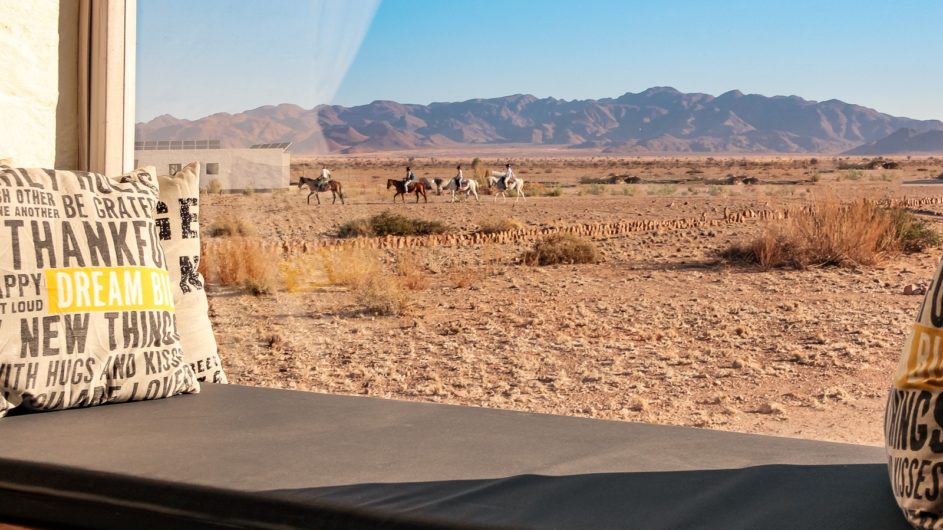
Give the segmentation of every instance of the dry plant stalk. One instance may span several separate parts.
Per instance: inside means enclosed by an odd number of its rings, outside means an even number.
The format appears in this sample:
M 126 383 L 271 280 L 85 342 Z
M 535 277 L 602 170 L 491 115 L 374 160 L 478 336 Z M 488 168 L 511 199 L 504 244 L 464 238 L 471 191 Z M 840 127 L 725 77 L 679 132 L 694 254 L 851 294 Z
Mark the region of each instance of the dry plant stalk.
M 323 249 L 320 253 L 323 268 L 331 284 L 348 287 L 353 295 L 356 302 L 365 312 L 381 315 L 401 316 L 407 313 L 412 305 L 411 293 L 403 286 L 403 277 L 398 274 L 390 274 L 384 271 L 381 265 L 378 253 L 374 250 L 344 248 L 346 249 Z M 406 264 L 404 270 L 418 270 L 418 266 Z M 402 260 L 399 267 L 404 267 Z
M 238 237 L 221 240 L 205 245 L 201 267 L 205 274 L 207 282 L 225 286 L 234 286 L 242 288 L 254 294 L 267 294 L 275 292 L 278 282 L 278 254 L 276 250 L 265 247 L 259 239 Z
M 398 279 L 400 284 L 407 289 L 414 291 L 425 290 L 428 286 L 427 278 L 414 252 L 405 251 L 407 252 L 400 252 L 397 256 L 397 264 L 396 266 Z

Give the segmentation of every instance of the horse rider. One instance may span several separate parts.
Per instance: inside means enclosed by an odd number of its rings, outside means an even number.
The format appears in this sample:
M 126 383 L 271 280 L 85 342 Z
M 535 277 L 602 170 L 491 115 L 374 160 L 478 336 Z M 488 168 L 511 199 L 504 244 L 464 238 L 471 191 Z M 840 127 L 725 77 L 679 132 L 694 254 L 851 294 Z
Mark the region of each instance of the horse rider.
M 456 185 L 456 190 L 463 190 L 466 185 L 466 181 L 463 175 L 462 166 L 459 164 L 457 167 L 458 174 L 454 178 Z
M 324 166 L 322 166 L 320 176 L 316 179 L 316 184 L 319 188 L 325 186 L 331 179 L 331 171 Z
M 514 183 L 516 179 L 509 162 L 506 166 L 506 172 L 503 178 L 503 184 L 505 190 L 509 190 Z
M 416 180 L 416 175 L 412 172 L 411 167 L 406 167 L 406 173 L 407 173 L 406 177 L 403 181 L 404 189 L 404 193 L 409 193 L 410 184 L 414 184 Z

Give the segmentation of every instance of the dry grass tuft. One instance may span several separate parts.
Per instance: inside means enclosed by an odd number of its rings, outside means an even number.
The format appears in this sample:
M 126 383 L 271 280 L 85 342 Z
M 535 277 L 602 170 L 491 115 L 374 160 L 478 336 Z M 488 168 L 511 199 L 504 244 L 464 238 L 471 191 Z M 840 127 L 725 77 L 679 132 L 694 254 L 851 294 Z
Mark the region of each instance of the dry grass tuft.
M 401 316 L 407 314 L 412 306 L 412 299 L 410 293 L 402 287 L 395 278 L 378 276 L 367 276 L 351 288 L 358 305 L 366 312 L 386 316 Z
M 792 216 L 781 225 L 769 224 L 761 236 L 746 245 L 738 244 L 726 249 L 721 255 L 727 260 L 754 263 L 764 268 L 789 267 L 800 269 L 819 266 L 856 267 L 876 265 L 893 253 L 921 251 L 929 247 L 941 245 L 940 235 L 924 221 L 901 209 L 884 209 L 872 203 L 863 201 L 847 204 L 829 201 Z
M 256 295 L 275 293 L 278 283 L 278 254 L 276 250 L 263 246 L 259 239 L 238 237 L 218 241 L 205 245 L 201 266 L 208 283 L 223 286 L 238 287 Z
M 541 265 L 597 263 L 603 259 L 594 243 L 570 234 L 556 234 L 547 237 L 536 243 L 532 250 L 528 251 L 523 258 L 524 263 L 530 265 Z
M 212 223 L 206 230 L 207 237 L 254 237 L 257 233 L 254 225 L 245 219 L 231 215 L 221 217 L 218 221 Z
M 214 194 L 222 194 L 222 185 L 221 181 L 217 178 L 213 178 L 209 183 L 208 192 Z
M 479 228 L 479 232 L 489 234 L 517 230 L 524 228 L 524 224 L 512 217 L 495 217 L 482 221 Z

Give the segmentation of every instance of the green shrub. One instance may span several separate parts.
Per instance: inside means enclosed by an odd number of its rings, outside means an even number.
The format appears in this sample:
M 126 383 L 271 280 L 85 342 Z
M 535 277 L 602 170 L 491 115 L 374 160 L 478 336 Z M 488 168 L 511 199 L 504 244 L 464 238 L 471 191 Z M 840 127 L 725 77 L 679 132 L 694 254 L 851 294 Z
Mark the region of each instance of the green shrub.
M 902 251 L 906 253 L 920 252 L 932 247 L 939 247 L 943 241 L 940 235 L 927 220 L 918 218 L 909 211 L 902 209 L 891 209 L 888 214 L 891 220 L 894 231 L 894 238 Z
M 388 235 L 407 236 L 437 234 L 445 232 L 447 228 L 442 222 L 411 218 L 390 211 L 386 211 L 366 219 L 356 219 L 343 224 L 339 227 L 338 236 L 342 238 L 364 236 L 383 236 Z

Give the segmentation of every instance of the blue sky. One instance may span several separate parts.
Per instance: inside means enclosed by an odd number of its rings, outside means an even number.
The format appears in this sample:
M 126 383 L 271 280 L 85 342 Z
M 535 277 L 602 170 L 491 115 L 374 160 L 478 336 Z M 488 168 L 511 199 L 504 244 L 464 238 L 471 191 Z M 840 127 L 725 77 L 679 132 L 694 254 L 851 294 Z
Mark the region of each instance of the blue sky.
M 138 120 L 146 120 L 163 113 L 193 119 L 216 112 L 237 112 L 266 104 L 289 102 L 309 108 L 321 102 L 353 106 L 379 99 L 421 104 L 523 93 L 569 99 L 613 97 L 655 86 L 672 86 L 682 91 L 718 94 L 732 89 L 767 95 L 797 95 L 811 100 L 840 99 L 904 117 L 943 119 L 943 39 L 939 35 L 943 4 L 937 0 L 884 1 L 858 0 L 807 1 L 684 0 L 636 1 L 596 0 L 382 0 L 334 0 L 138 0 Z

